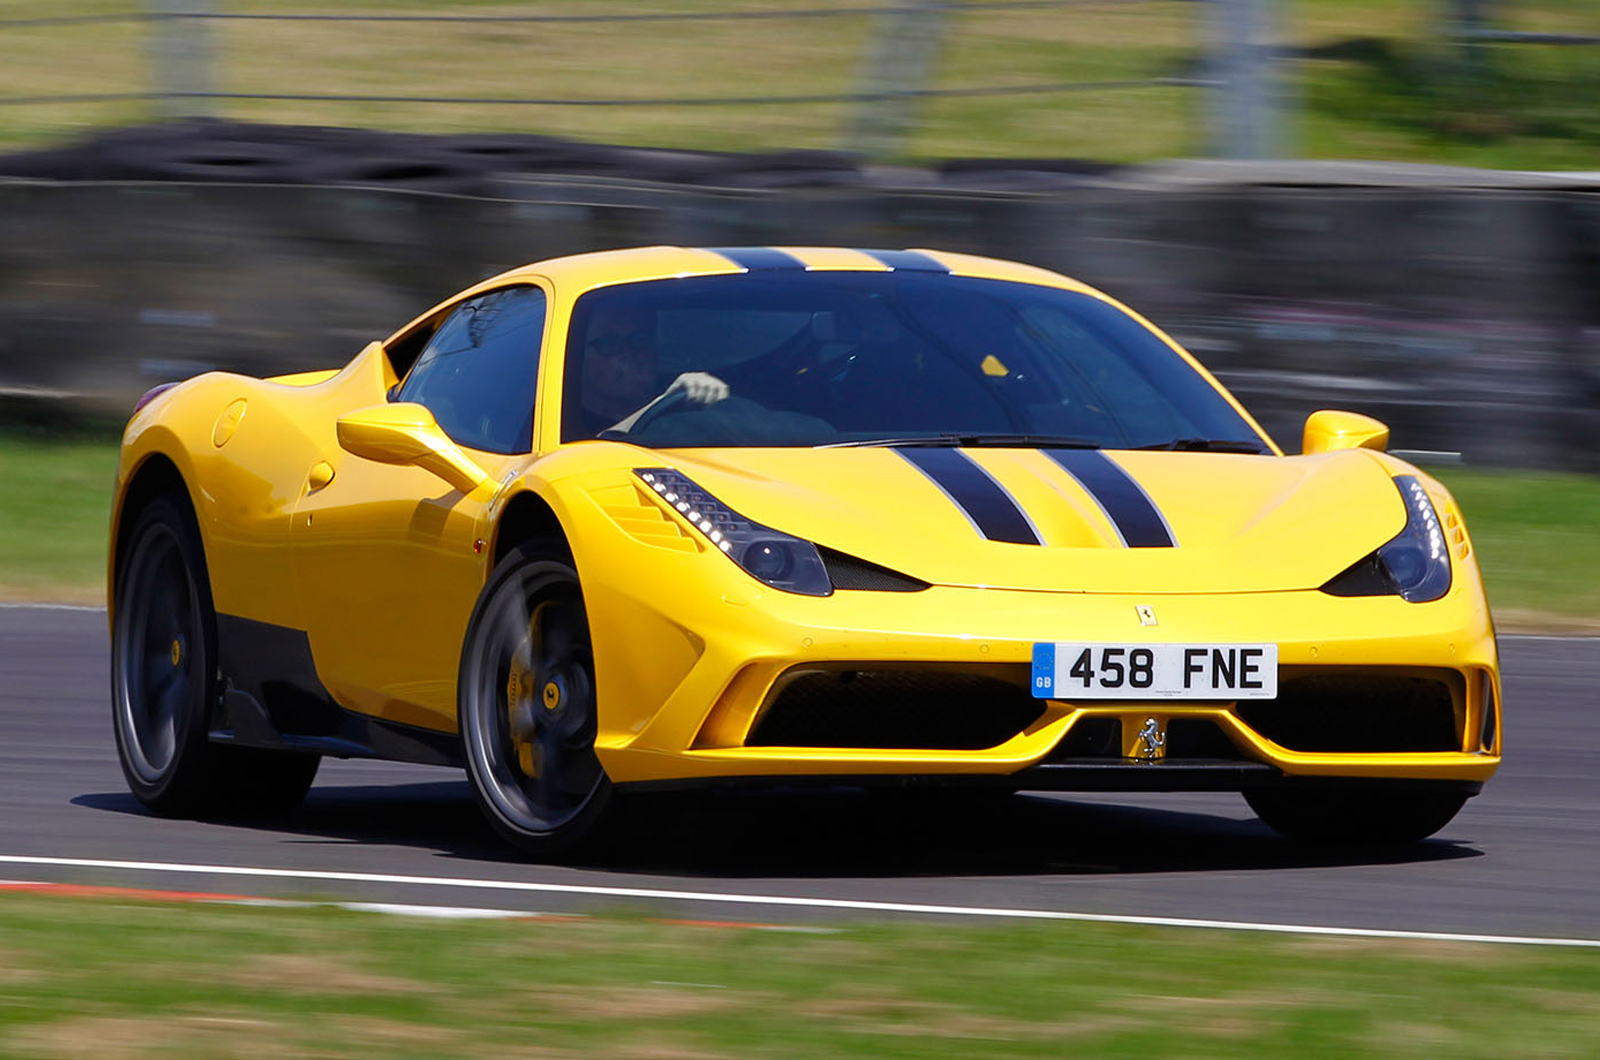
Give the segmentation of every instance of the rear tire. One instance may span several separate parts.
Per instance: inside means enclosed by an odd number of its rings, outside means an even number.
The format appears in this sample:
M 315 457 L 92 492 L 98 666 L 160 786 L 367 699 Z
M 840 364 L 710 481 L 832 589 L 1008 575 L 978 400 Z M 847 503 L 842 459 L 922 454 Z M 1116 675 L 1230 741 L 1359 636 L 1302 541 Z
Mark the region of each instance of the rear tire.
M 1265 789 L 1244 792 L 1245 799 L 1262 821 L 1284 836 L 1304 842 L 1329 845 L 1391 845 L 1417 842 L 1429 837 L 1449 823 L 1465 803 L 1466 795 L 1399 787 L 1331 786 L 1301 789 Z
M 170 492 L 151 501 L 135 518 L 117 566 L 112 637 L 112 692 L 114 729 L 121 766 L 131 792 L 150 809 L 170 816 L 233 816 L 284 812 L 298 805 L 313 781 L 320 757 L 213 744 L 208 739 L 211 711 L 219 696 L 215 614 L 198 529 L 186 496 Z
M 593 748 L 598 728 L 593 654 L 578 576 L 564 552 L 550 545 L 528 544 L 511 551 L 496 568 L 476 605 L 464 642 L 458 686 L 458 720 L 469 777 L 480 808 L 495 829 L 517 847 L 542 858 L 566 853 L 595 840 L 613 802 L 613 789 Z

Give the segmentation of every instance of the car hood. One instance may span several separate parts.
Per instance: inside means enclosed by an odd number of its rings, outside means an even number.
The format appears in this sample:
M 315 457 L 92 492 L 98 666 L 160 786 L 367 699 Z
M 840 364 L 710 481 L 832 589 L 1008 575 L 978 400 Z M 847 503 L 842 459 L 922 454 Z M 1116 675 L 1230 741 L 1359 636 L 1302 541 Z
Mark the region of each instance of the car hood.
M 659 466 L 674 467 L 748 519 L 935 584 L 1068 592 L 1164 594 L 1274 591 L 1314 589 L 1401 531 L 1406 521 L 1405 507 L 1385 467 L 1361 450 L 1291 457 L 1193 452 L 1074 451 L 1059 461 L 1047 452 L 1025 449 L 680 449 L 661 452 Z

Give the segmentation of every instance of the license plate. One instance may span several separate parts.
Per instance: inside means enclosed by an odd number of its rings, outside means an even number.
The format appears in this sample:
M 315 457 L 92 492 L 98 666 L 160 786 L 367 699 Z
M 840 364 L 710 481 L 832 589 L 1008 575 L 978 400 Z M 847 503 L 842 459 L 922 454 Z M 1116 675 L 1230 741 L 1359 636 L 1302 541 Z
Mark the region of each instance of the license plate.
M 1277 644 L 1161 644 L 1037 643 L 1033 649 L 1032 694 L 1038 698 L 1074 700 L 1093 699 L 1190 699 L 1213 700 L 1270 699 L 1277 695 Z

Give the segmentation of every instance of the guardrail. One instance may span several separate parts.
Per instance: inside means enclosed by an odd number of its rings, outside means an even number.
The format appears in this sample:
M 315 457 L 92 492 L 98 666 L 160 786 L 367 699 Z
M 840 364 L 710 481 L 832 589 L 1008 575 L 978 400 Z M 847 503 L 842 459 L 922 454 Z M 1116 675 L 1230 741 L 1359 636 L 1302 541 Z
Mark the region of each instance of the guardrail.
M 0 414 L 57 416 L 88 409 L 124 416 L 136 394 L 155 383 L 218 368 L 264 375 L 337 365 L 451 291 L 528 260 L 603 247 L 641 244 L 758 245 L 795 239 L 860 246 L 930 246 L 1030 261 L 1079 277 L 1122 299 L 1174 334 L 1235 390 L 1280 442 L 1293 449 L 1306 414 L 1324 406 L 1367 412 L 1389 423 L 1398 449 L 1461 452 L 1470 464 L 1600 468 L 1600 183 L 1419 167 L 1415 170 L 1286 164 L 1276 170 L 1217 164 L 1133 170 L 1023 195 L 952 186 L 713 187 L 567 175 L 501 178 L 482 196 L 303 185 L 0 181 L 0 214 L 9 219 L 0 254 Z

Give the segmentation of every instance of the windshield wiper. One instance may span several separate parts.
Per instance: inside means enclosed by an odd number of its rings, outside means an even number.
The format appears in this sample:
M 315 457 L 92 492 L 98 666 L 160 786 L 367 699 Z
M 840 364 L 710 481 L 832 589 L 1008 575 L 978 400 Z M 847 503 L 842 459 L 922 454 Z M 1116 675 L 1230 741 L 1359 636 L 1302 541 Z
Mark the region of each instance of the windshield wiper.
M 1264 454 L 1269 452 L 1260 442 L 1242 439 L 1212 439 L 1197 437 L 1187 437 L 1135 447 L 1142 450 L 1195 451 Z
M 935 435 L 877 438 L 830 443 L 814 447 L 820 449 L 870 447 L 936 447 L 1100 449 L 1100 443 L 1081 437 L 1043 434 L 971 433 L 944 433 Z

